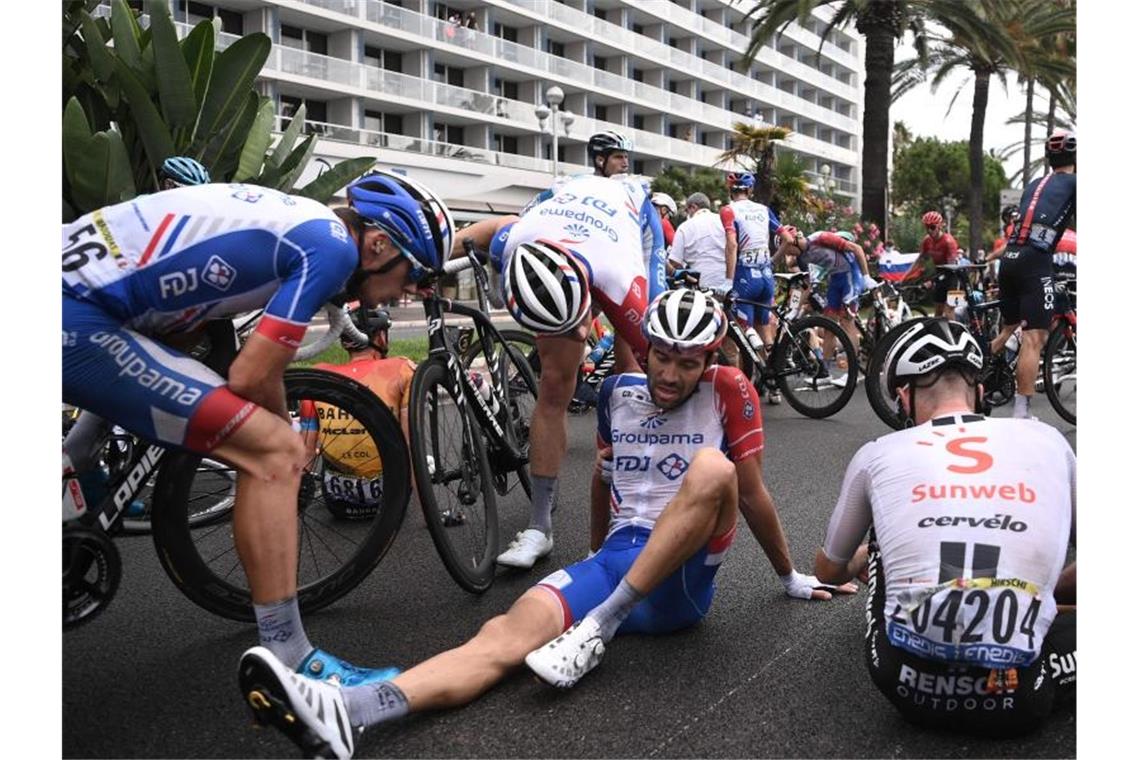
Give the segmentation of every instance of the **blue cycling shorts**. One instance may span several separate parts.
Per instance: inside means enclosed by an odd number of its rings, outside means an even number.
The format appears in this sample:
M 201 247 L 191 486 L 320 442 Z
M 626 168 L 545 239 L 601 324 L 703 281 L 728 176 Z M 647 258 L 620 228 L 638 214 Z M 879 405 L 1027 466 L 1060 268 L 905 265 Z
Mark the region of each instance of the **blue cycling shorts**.
M 750 325 L 757 324 L 767 324 L 775 294 L 775 280 L 770 266 L 754 267 L 736 266 L 732 288 L 738 297 L 759 302 L 766 305 L 758 307 L 750 304 L 737 303 L 734 308 L 735 316 Z
M 857 301 L 862 291 L 862 275 L 853 268 L 845 272 L 831 272 L 829 279 L 827 297 L 827 310 L 837 312 Z
M 96 305 L 63 292 L 62 347 L 63 401 L 88 411 L 152 442 L 185 448 L 207 454 L 243 424 L 258 406 L 232 393 L 221 376 L 195 360 L 123 326 L 119 320 Z
M 704 618 L 711 605 L 715 590 L 714 577 L 735 535 L 735 527 L 720 537 L 714 537 L 638 604 L 618 629 L 617 633 L 665 634 L 692 626 Z M 608 537 L 599 551 L 591 557 L 550 574 L 536 585 L 558 596 L 564 613 L 563 630 L 567 629 L 608 597 L 618 586 L 648 541 L 650 529 L 630 526 L 618 530 Z

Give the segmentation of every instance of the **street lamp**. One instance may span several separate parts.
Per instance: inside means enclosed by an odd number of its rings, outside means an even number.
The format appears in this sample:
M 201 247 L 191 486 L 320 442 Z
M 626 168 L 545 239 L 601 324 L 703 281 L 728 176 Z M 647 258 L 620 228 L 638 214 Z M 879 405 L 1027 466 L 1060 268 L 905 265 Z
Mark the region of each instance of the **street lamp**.
M 560 110 L 560 106 L 564 100 L 564 92 L 558 85 L 553 85 L 546 90 L 545 95 L 546 104 L 541 104 L 535 107 L 535 114 L 539 122 L 540 133 L 544 133 L 546 128 L 546 120 L 552 116 L 551 125 L 552 142 L 553 176 L 557 179 L 558 173 L 558 123 L 561 122 L 565 134 L 569 137 L 571 124 L 575 121 L 572 112 Z

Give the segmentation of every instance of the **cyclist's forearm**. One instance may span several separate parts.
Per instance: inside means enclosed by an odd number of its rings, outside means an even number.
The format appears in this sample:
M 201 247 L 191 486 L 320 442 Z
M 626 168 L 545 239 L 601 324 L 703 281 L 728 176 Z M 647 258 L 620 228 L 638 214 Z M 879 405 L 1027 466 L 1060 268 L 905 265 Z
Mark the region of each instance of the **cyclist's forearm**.
M 747 488 L 742 488 L 740 495 L 740 508 L 751 531 L 778 575 L 785 576 L 794 569 L 785 535 L 774 504 L 766 487 L 762 481 Z
M 737 258 L 738 246 L 735 234 L 728 234 L 725 250 L 726 272 L 726 276 L 730 282 L 734 276 Z
M 451 257 L 463 255 L 463 246 L 464 240 L 471 239 L 477 248 L 487 250 L 498 231 L 507 225 L 517 221 L 518 216 L 508 216 L 482 220 L 471 225 L 455 233 L 452 246 Z

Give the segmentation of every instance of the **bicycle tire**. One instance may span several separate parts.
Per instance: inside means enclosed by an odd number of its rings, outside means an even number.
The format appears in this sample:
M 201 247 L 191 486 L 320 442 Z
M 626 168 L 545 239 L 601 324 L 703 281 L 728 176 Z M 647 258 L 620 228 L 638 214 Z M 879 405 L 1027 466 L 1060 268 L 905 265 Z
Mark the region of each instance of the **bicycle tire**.
M 541 362 L 537 348 L 537 342 L 534 335 L 526 331 L 513 329 L 504 329 L 498 331 L 507 344 L 516 346 L 524 355 L 536 378 L 541 377 Z M 464 353 L 462 360 L 464 368 L 469 368 L 480 353 L 480 345 L 477 337 L 473 336 L 471 342 Z
M 199 476 L 203 473 L 209 473 L 219 481 L 217 486 L 209 489 L 199 496 L 194 496 L 188 506 L 188 522 L 191 528 L 204 527 L 227 519 L 233 507 L 236 484 L 236 469 L 220 461 L 203 458 L 199 464 Z M 121 522 L 121 532 L 125 535 L 144 535 L 151 532 L 151 518 L 154 508 L 154 489 L 157 476 L 157 471 L 148 481 L 137 497 L 145 502 L 145 510 L 143 514 L 135 516 L 124 516 Z
M 1064 420 L 1075 425 L 1077 421 L 1076 405 L 1077 395 L 1075 378 L 1077 362 L 1076 327 L 1063 318 L 1055 324 L 1049 333 L 1043 355 L 1044 364 L 1043 375 L 1045 392 L 1052 406 Z M 1063 382 L 1067 382 L 1072 378 L 1072 389 L 1062 392 L 1060 387 Z
M 894 398 L 888 392 L 885 384 L 886 380 L 885 365 L 888 352 L 898 336 L 918 320 L 929 319 L 928 317 L 918 317 L 903 322 L 889 330 L 877 344 L 870 361 L 868 373 L 865 380 L 865 386 L 868 400 L 875 414 L 886 424 L 894 430 L 900 430 L 905 427 L 906 417 L 899 411 Z
M 293 412 L 303 399 L 330 404 L 352 415 L 370 436 L 384 465 L 382 477 L 383 493 L 381 505 L 371 520 L 331 523 L 336 518 L 326 509 L 313 509 L 320 504 L 320 489 L 314 485 L 314 475 L 304 474 L 298 498 L 298 599 L 301 611 L 307 613 L 326 607 L 358 586 L 383 559 L 399 531 L 411 493 L 407 449 L 399 423 L 389 410 L 365 385 L 323 369 L 287 369 L 284 378 L 288 408 Z M 161 565 L 177 588 L 193 602 L 219 616 L 251 623 L 254 619 L 249 590 L 244 575 L 233 577 L 239 565 L 231 536 L 218 533 L 231 522 L 216 522 L 206 529 L 190 527 L 188 510 L 191 488 L 201 460 L 200 455 L 171 451 L 161 465 L 155 487 L 156 508 L 152 515 L 152 535 Z M 356 537 L 355 549 L 343 556 L 334 554 L 336 568 L 323 573 L 316 551 Z M 203 557 L 202 549 L 209 541 L 223 549 L 217 557 Z M 214 567 L 230 567 L 223 576 Z
M 493 584 L 499 537 L 496 493 L 486 448 L 476 420 L 462 395 L 457 397 L 447 357 L 431 356 L 418 367 L 412 381 L 409 420 L 412 470 L 429 532 L 447 571 L 460 587 L 472 593 L 483 593 Z M 458 434 L 440 434 L 440 423 L 450 418 L 457 423 Z M 458 442 L 457 463 L 452 467 L 447 445 Z M 472 526 L 473 540 L 462 541 L 458 528 Z M 437 485 L 449 496 L 445 506 L 441 506 Z M 447 487 L 457 480 L 459 484 L 454 494 Z
M 510 361 L 501 363 L 501 385 L 505 390 L 510 422 L 509 429 L 512 444 L 521 450 L 527 452 L 527 462 L 515 468 L 515 474 L 529 501 L 532 491 L 532 486 L 529 474 L 529 460 L 530 432 L 534 410 L 537 405 L 538 380 L 529 362 L 517 346 L 509 343 L 506 345 Z
M 788 325 L 790 333 L 781 334 L 774 349 L 772 366 L 777 382 L 791 407 L 801 414 L 810 418 L 819 419 L 833 415 L 843 408 L 853 395 L 858 382 L 857 360 L 853 343 L 840 326 L 830 319 L 814 315 L 810 315 L 796 320 Z M 826 364 L 819 361 L 819 357 L 802 338 L 810 330 L 821 330 L 831 333 L 838 342 L 838 346 L 848 358 L 848 369 L 844 386 L 826 403 L 817 407 L 807 402 L 816 395 L 828 392 L 836 387 L 829 377 L 825 379 L 816 375 L 826 372 Z

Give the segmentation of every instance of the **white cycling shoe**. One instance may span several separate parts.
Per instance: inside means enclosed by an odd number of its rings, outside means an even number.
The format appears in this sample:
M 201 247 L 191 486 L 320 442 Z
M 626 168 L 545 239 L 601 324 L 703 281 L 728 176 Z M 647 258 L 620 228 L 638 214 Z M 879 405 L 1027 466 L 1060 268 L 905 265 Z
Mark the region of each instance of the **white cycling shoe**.
M 571 688 L 587 673 L 599 664 L 605 650 L 598 623 L 592 618 L 586 617 L 549 643 L 529 653 L 525 659 L 527 666 L 545 682 L 557 688 Z
M 354 749 L 354 739 L 346 704 L 338 685 L 307 678 L 288 669 L 266 648 L 258 646 L 247 650 L 239 660 L 239 682 L 242 694 L 258 722 L 275 726 L 299 747 L 309 757 L 351 759 Z
M 498 564 L 525 569 L 533 567 L 537 559 L 547 556 L 553 549 L 553 539 L 539 530 L 529 528 L 518 533 L 507 549 L 497 557 Z

